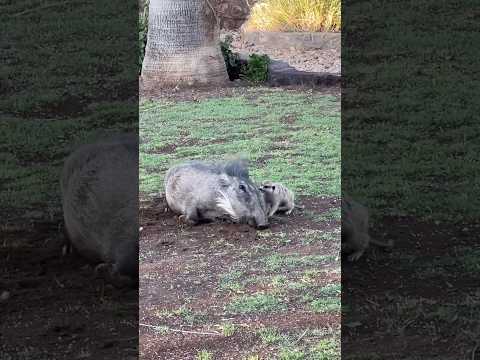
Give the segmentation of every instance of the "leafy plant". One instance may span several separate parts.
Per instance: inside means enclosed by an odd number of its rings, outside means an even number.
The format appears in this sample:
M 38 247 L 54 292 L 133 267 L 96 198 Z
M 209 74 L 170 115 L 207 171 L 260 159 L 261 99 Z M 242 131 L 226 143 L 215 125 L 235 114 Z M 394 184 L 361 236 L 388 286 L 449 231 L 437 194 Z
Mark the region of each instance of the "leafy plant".
M 139 15 L 139 72 L 140 74 L 143 61 L 145 54 L 145 50 L 147 41 L 148 25 L 149 4 L 149 0 L 147 0 L 144 5 L 143 11 Z
M 229 77 L 232 81 L 240 78 L 241 64 L 239 54 L 232 51 L 231 46 L 233 39 L 232 35 L 227 35 L 224 40 L 220 42 L 221 51 L 225 61 Z
M 233 38 L 231 35 L 227 35 L 224 40 L 220 42 L 221 49 L 225 62 L 230 80 L 243 79 L 253 83 L 258 84 L 266 81 L 268 77 L 268 66 L 270 62 L 270 58 L 266 55 L 260 55 L 254 54 L 250 55 L 248 60 L 242 60 L 239 54 L 232 50 L 232 44 Z
M 241 78 L 244 78 L 251 82 L 256 83 L 261 83 L 266 81 L 268 77 L 268 66 L 270 63 L 270 59 L 267 55 L 263 55 L 251 54 L 249 58 L 248 63 L 244 65 L 241 71 Z

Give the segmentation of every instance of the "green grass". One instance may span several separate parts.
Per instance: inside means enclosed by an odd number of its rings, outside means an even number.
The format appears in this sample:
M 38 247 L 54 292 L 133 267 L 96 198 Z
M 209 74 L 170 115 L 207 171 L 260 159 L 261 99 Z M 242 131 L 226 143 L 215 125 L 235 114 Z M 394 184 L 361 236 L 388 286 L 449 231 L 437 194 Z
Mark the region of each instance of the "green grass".
M 306 256 L 290 255 L 284 255 L 274 254 L 269 256 L 264 260 L 265 268 L 270 271 L 275 271 L 286 268 L 291 268 L 307 266 L 318 265 L 324 264 L 331 261 L 335 258 L 333 255 L 310 255 Z
M 163 175 L 170 166 L 188 159 L 217 159 L 240 154 L 246 155 L 252 162 L 268 159 L 253 166 L 251 171 L 254 179 L 265 179 L 280 180 L 299 194 L 339 196 L 340 190 L 340 133 L 339 100 L 331 96 L 263 89 L 251 91 L 250 96 L 241 96 L 229 98 L 209 99 L 199 102 L 161 103 L 146 102 L 140 106 L 140 130 L 142 141 L 141 148 L 140 189 L 142 197 L 147 197 L 151 194 L 163 192 Z M 175 145 L 174 151 L 168 153 L 163 149 L 168 149 Z M 288 124 L 287 119 L 295 119 L 293 124 Z
M 235 325 L 230 323 L 224 323 L 226 324 L 222 324 L 221 329 L 222 333 L 225 337 L 229 337 L 235 334 L 236 329 Z
M 282 360 L 302 360 L 306 359 L 304 352 L 303 352 L 299 350 L 287 348 L 281 349 L 281 350 L 279 354 L 279 359 Z
M 336 360 L 340 359 L 340 346 L 339 331 L 328 332 L 323 329 L 309 329 L 290 332 L 282 332 L 275 328 L 269 327 L 260 329 L 257 333 L 263 345 L 268 346 L 269 349 L 275 349 L 278 359 L 301 359 L 324 360 Z
M 27 210 L 40 207 L 50 221 L 58 218 L 61 211 L 59 193 L 59 177 L 64 157 L 69 154 L 76 145 L 95 137 L 98 130 L 136 130 L 137 100 L 127 101 L 128 95 L 135 96 L 137 79 L 134 69 L 136 56 L 136 44 L 131 41 L 128 18 L 132 29 L 136 28 L 137 20 L 134 3 L 113 4 L 107 1 L 89 2 L 59 2 L 51 0 L 40 3 L 36 1 L 9 2 L 2 5 L 2 66 L 0 72 L 0 81 L 2 85 L 0 131 L 4 135 L 0 144 L 0 158 L 3 167 L 0 172 L 2 215 L 4 221 L 15 219 Z
M 263 344 L 268 345 L 274 345 L 280 343 L 284 338 L 276 329 L 272 328 L 264 328 L 259 331 L 259 336 Z
M 464 269 L 465 272 L 470 273 L 477 274 L 480 270 L 480 248 L 464 248 L 460 250 L 461 256 L 457 260 L 457 265 Z
M 311 244 L 318 243 L 338 245 L 339 238 L 340 234 L 340 230 L 339 228 L 332 231 L 312 230 L 305 230 L 301 233 L 296 236 L 301 239 L 303 244 Z M 316 223 L 318 219 L 314 216 L 312 218 Z M 324 221 L 318 221 L 318 223 L 324 223 Z
M 443 336 L 454 336 L 458 333 L 458 329 L 462 329 L 472 340 L 475 339 L 475 329 L 477 325 L 477 314 L 480 309 L 480 304 L 477 297 L 472 290 L 470 293 L 452 300 L 447 304 L 440 300 L 409 296 L 402 296 L 395 294 L 389 296 L 389 301 L 385 306 L 378 304 L 383 296 L 368 298 L 371 305 L 375 304 L 372 310 L 376 311 L 380 314 L 379 319 L 379 323 L 385 333 L 396 336 L 404 336 L 405 333 L 416 329 L 419 335 L 428 336 L 429 329 L 436 326 L 442 331 Z M 423 326 L 417 329 L 413 324 L 420 324 Z
M 66 106 L 80 107 L 97 102 L 99 98 L 111 99 L 116 97 L 123 85 L 123 92 L 130 88 L 134 96 L 136 91 L 131 82 L 136 81 L 137 54 L 136 32 L 131 33 L 137 26 L 136 2 L 124 2 L 117 5 L 107 1 L 85 2 L 63 2 L 47 1 L 41 5 L 56 5 L 43 9 L 35 0 L 34 1 L 12 2 L 2 5 L 2 14 L 6 15 L 2 33 L 4 59 L 0 79 L 6 91 L 0 99 L 0 107 L 4 113 L 10 113 L 25 116 L 52 114 L 56 108 L 66 110 Z M 25 28 L 28 24 L 28 31 L 25 35 Z M 129 88 L 124 86 L 130 82 Z M 22 71 L 18 72 L 20 66 Z
M 244 285 L 241 280 L 244 274 L 243 272 L 236 270 L 233 271 L 228 273 L 221 276 L 219 284 L 219 288 L 222 290 L 226 290 L 235 292 L 239 292 L 244 289 Z
M 205 319 L 205 314 L 198 311 L 194 311 L 190 308 L 185 305 L 175 309 L 169 310 L 163 308 L 157 309 L 152 312 L 155 317 L 159 318 L 163 321 L 170 319 L 175 319 L 189 325 L 190 326 L 203 323 Z
M 462 270 L 462 274 L 469 275 L 476 275 L 480 270 L 480 248 L 476 247 L 471 248 L 462 246 L 463 247 L 453 247 L 454 254 L 450 255 L 446 254 L 442 257 L 438 257 L 428 262 L 421 258 L 417 258 L 411 265 L 417 272 L 421 276 L 436 276 L 441 275 L 442 277 L 457 276 L 458 269 Z
M 320 289 L 320 296 L 325 297 L 327 297 L 340 296 L 341 292 L 341 285 L 338 283 L 334 283 L 326 285 Z
M 342 188 L 370 208 L 373 219 L 401 215 L 408 216 L 405 235 L 400 236 L 405 246 L 394 247 L 394 255 L 386 262 L 376 261 L 379 267 L 385 266 L 390 273 L 380 275 L 385 285 L 400 273 L 405 287 L 394 284 L 383 295 L 371 296 L 360 292 L 371 288 L 377 277 L 364 284 L 353 285 L 352 294 L 357 290 L 361 295 L 352 301 L 351 312 L 343 317 L 346 323 L 361 323 L 357 329 L 344 328 L 350 353 L 366 352 L 364 356 L 347 357 L 354 359 L 384 359 L 406 356 L 401 349 L 363 346 L 374 333 L 416 339 L 431 339 L 426 348 L 435 348 L 442 358 L 470 358 L 478 337 L 472 320 L 478 318 L 478 296 L 469 284 L 478 283 L 479 255 L 474 227 L 466 230 L 473 239 L 462 238 L 464 223 L 478 223 L 480 212 L 480 187 L 478 165 L 479 141 L 478 114 L 480 110 L 478 74 L 478 49 L 474 46 L 480 39 L 474 14 L 478 14 L 480 3 L 472 0 L 454 3 L 431 0 L 421 0 L 409 3 L 401 2 L 366 1 L 350 2 L 342 15 L 345 26 L 342 33 L 345 40 L 342 50 L 342 77 L 347 86 L 342 89 Z M 442 243 L 451 244 L 440 251 L 430 251 L 430 244 L 422 241 L 432 239 L 432 250 Z M 431 354 L 418 345 L 417 358 L 426 358 Z M 455 244 L 470 242 L 470 248 L 455 249 Z M 450 346 L 450 338 L 455 338 L 455 346 Z M 416 249 L 414 245 L 417 241 L 422 244 Z
M 340 208 L 333 208 L 321 214 L 313 214 L 313 216 L 315 220 L 320 222 L 327 221 L 340 221 L 341 219 L 341 212 Z
M 199 360 L 213 360 L 213 356 L 212 353 L 204 349 L 199 352 L 198 353 L 196 359 Z
M 321 313 L 336 312 L 340 311 L 341 307 L 341 302 L 340 298 L 321 298 L 319 299 L 314 300 L 310 303 L 310 307 L 314 312 Z
M 0 159 L 4 159 L 0 179 L 4 187 L 0 195 L 0 201 L 11 215 L 27 209 L 41 207 L 47 211 L 60 213 L 60 194 L 59 181 L 64 159 L 77 145 L 98 138 L 99 133 L 95 116 L 88 115 L 71 119 L 46 120 L 38 119 L 21 119 L 14 117 L 10 117 L 0 120 L 0 131 L 9 135 L 0 145 Z M 113 112 L 105 117 L 105 121 L 109 119 L 115 120 L 110 130 L 115 131 L 134 130 L 134 125 L 130 119 L 131 113 Z M 111 103 L 112 110 L 116 107 L 117 103 Z
M 248 295 L 240 297 L 234 300 L 226 306 L 226 312 L 234 314 L 250 314 L 276 312 L 285 310 L 286 306 L 281 299 L 271 294 L 258 293 L 253 295 Z
M 420 0 L 405 6 L 399 2 L 363 1 L 350 4 L 343 15 L 351 25 L 345 27 L 343 35 L 350 40 L 343 48 L 346 55 L 342 57 L 342 76 L 346 82 L 342 99 L 343 138 L 342 143 L 342 187 L 368 205 L 375 216 L 404 214 L 426 219 L 439 219 L 452 222 L 477 220 L 480 213 L 480 186 L 477 160 L 480 149 L 477 116 L 480 110 L 480 103 L 474 95 L 480 91 L 480 83 L 472 81 L 477 71 L 478 52 L 475 46 L 465 45 L 479 43 L 479 32 L 463 30 L 476 27 L 472 16 L 459 26 L 456 20 L 478 8 L 478 2 L 470 0 L 451 7 L 435 0 Z
M 336 360 L 340 359 L 340 341 L 336 341 L 332 339 L 323 339 L 318 342 L 315 346 L 312 352 L 312 360 Z

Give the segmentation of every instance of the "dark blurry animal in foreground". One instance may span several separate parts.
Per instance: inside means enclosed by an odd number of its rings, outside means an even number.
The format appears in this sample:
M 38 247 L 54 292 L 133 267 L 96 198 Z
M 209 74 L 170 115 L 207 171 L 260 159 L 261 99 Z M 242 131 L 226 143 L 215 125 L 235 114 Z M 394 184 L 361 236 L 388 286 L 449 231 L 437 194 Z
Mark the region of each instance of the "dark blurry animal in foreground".
M 250 178 L 246 162 L 241 160 L 232 160 L 232 161 L 213 163 L 214 162 L 191 161 L 175 166 L 168 170 L 164 183 L 166 200 L 171 210 L 181 215 L 188 223 L 195 224 L 212 221 L 218 218 L 228 217 L 235 222 L 246 223 L 259 229 L 267 228 L 269 224 L 266 205 L 262 194 Z
M 62 203 L 66 234 L 71 247 L 92 263 L 101 265 L 96 267 L 115 285 L 134 284 L 138 281 L 138 165 L 138 139 L 136 135 L 121 135 L 106 140 L 81 146 L 66 159 L 61 177 Z
M 346 194 L 342 199 L 341 211 L 342 221 L 342 233 L 341 237 L 342 245 L 342 252 L 349 253 L 348 260 L 351 261 L 356 261 L 362 256 L 371 243 L 384 248 L 391 248 L 393 245 L 393 240 L 386 243 L 371 238 L 369 234 L 369 216 L 367 208 L 361 204 L 355 201 Z

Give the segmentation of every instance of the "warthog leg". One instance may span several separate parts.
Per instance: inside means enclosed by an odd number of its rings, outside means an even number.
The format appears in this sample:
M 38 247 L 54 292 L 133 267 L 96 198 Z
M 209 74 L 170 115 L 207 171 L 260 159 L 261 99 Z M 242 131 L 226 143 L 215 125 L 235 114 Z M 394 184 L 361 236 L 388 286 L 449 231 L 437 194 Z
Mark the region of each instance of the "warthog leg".
M 113 285 L 118 288 L 120 288 L 132 284 L 133 280 L 126 276 L 119 274 L 116 270 L 114 265 L 107 263 L 101 263 L 96 266 L 94 270 L 95 278 L 99 278 Z

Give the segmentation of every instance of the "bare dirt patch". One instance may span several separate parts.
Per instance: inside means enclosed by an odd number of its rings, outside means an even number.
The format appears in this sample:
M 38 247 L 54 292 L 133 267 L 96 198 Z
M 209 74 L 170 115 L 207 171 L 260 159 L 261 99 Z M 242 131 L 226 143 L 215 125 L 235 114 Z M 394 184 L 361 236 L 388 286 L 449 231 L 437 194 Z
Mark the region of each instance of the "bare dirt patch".
M 421 222 L 411 218 L 387 218 L 377 225 L 374 234 L 377 238 L 393 239 L 396 245 L 390 253 L 373 248 L 357 263 L 342 262 L 342 306 L 351 309 L 342 316 L 342 352 L 347 359 L 374 358 L 400 358 L 407 352 L 413 358 L 469 358 L 477 340 L 478 321 L 470 317 L 478 311 L 478 271 L 469 271 L 465 266 L 468 256 L 472 254 L 472 249 L 480 249 L 480 243 L 476 235 L 479 225 L 445 225 Z
M 142 101 L 148 99 L 152 100 L 161 99 L 177 103 L 180 102 L 193 101 L 198 102 L 207 99 L 214 99 L 226 97 L 231 97 L 244 96 L 251 99 L 255 99 L 259 96 L 257 94 L 263 95 L 271 88 L 251 86 L 246 81 L 236 80 L 229 86 L 218 88 L 176 88 L 172 89 L 164 88 L 155 89 L 155 91 L 147 91 L 140 86 L 139 94 Z M 293 86 L 285 86 L 281 88 L 282 90 L 305 91 L 318 94 L 332 95 L 340 98 L 341 90 L 340 86 L 318 86 L 313 89 L 307 86 Z
M 138 351 L 137 329 L 138 323 L 138 293 L 136 289 L 116 289 L 107 285 L 102 296 L 102 281 L 93 279 L 92 269 L 88 267 L 82 259 L 73 255 L 61 256 L 63 241 L 56 223 L 42 223 L 34 223 L 28 230 L 12 227 L 2 233 L 3 246 L 0 247 L 1 269 L 0 293 L 8 291 L 9 297 L 0 303 L 2 307 L 0 325 L 0 352 L 5 356 L 10 355 L 14 358 L 37 359 L 53 358 L 58 359 L 86 358 L 105 359 L 136 359 Z
M 243 314 L 227 313 L 225 309 L 234 297 L 246 294 L 267 292 L 271 287 L 247 282 L 265 274 L 265 258 L 275 253 L 281 256 L 314 256 L 322 254 L 334 254 L 337 249 L 325 247 L 320 244 L 302 244 L 301 238 L 294 238 L 286 244 L 278 243 L 278 234 L 286 237 L 290 234 L 297 234 L 307 229 L 331 231 L 339 226 L 338 222 L 319 222 L 309 217 L 307 213 L 324 213 L 340 205 L 336 199 L 324 198 L 300 198 L 299 202 L 305 206 L 306 213 L 299 211 L 290 216 L 280 216 L 273 219 L 270 230 L 258 231 L 246 225 L 223 223 L 214 223 L 195 226 L 185 225 L 170 211 L 165 211 L 167 206 L 163 198 L 158 198 L 142 207 L 140 216 L 142 229 L 140 244 L 140 324 L 140 351 L 142 359 L 194 359 L 198 351 L 205 349 L 213 353 L 215 359 L 240 359 L 249 354 L 272 354 L 269 346 L 262 343 L 256 333 L 260 328 L 273 327 L 286 331 L 294 331 L 307 328 L 339 328 L 340 316 L 333 314 L 315 314 L 298 306 L 297 310 L 247 313 Z M 328 272 L 332 269 L 328 265 L 315 281 L 326 284 L 339 280 L 339 276 Z M 222 287 L 222 282 L 232 273 L 236 281 L 249 283 L 243 289 L 236 290 L 227 286 Z M 232 336 L 224 336 L 219 326 L 225 323 L 234 324 L 236 329 Z M 150 326 L 165 326 L 164 333 Z M 289 276 L 288 270 L 284 269 L 278 272 Z M 241 272 L 238 278 L 234 276 L 236 272 Z
M 232 45 L 233 51 L 248 54 L 267 54 L 271 59 L 284 61 L 298 70 L 310 72 L 325 72 L 335 74 L 341 74 L 341 48 L 335 49 L 297 49 L 293 47 L 281 47 L 276 44 L 269 45 L 267 44 L 254 43 L 245 39 L 238 33 L 232 32 L 233 40 Z

